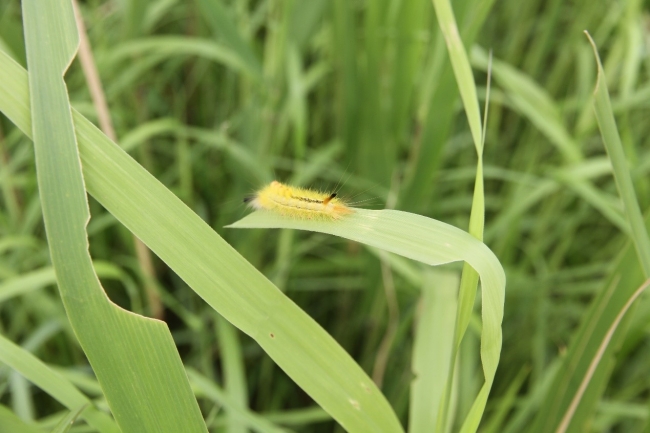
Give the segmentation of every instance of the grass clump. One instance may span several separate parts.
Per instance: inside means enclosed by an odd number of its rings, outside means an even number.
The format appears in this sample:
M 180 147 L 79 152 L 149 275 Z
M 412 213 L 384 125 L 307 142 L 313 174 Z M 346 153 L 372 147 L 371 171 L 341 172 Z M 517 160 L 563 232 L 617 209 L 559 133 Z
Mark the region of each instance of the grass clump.
M 30 31 L 29 1 L 8 0 L 0 5 L 0 341 L 0 413 L 0 431 L 53 431 L 61 420 L 79 419 L 70 431 L 163 431 L 161 415 L 196 421 L 184 431 L 401 431 L 645 431 L 648 422 L 647 331 L 648 298 L 641 293 L 647 274 L 647 211 L 650 197 L 647 107 L 647 6 L 642 3 L 528 2 L 443 1 L 229 1 L 83 2 L 79 6 L 119 148 L 96 128 L 103 116 L 81 62 L 73 60 L 61 84 L 73 35 L 51 49 L 53 60 L 33 55 L 53 13 Z M 278 220 L 272 215 L 249 215 L 234 226 L 279 227 L 283 230 L 231 230 L 224 228 L 247 215 L 241 199 L 273 180 L 326 191 L 340 182 L 343 195 L 392 210 L 363 210 L 339 221 Z M 85 260 L 84 191 L 65 183 L 74 172 L 89 194 L 88 256 Z M 42 158 L 59 140 L 82 166 Z M 73 15 L 62 15 L 61 35 L 72 35 Z M 75 244 L 65 228 L 76 219 L 81 242 Z M 597 63 L 584 31 L 591 33 L 603 62 Z M 73 190 L 80 207 L 66 206 L 63 198 Z M 125 381 L 127 367 L 144 372 Z M 102 283 L 91 295 L 93 271 Z M 154 251 L 149 256 L 133 235 Z M 481 116 L 489 95 L 489 117 Z M 129 411 L 138 400 L 148 407 Z M 486 88 L 488 69 L 494 83 Z

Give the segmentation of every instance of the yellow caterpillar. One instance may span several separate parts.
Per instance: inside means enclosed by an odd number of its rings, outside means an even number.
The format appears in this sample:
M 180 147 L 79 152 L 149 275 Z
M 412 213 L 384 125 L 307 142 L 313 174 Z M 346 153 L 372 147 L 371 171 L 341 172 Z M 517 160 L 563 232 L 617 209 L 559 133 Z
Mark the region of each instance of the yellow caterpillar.
M 308 189 L 298 188 L 283 184 L 277 181 L 273 181 L 250 197 L 245 198 L 244 202 L 256 209 L 271 211 L 289 217 L 301 219 L 327 219 L 336 220 L 354 211 L 344 201 L 338 198 L 336 193 L 324 193 Z

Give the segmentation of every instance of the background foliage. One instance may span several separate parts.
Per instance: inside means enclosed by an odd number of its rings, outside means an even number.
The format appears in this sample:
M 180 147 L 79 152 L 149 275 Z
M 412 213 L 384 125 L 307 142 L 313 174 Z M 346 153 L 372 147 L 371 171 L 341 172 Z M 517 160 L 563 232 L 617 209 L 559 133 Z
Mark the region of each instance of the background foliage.
M 317 321 L 373 376 L 403 422 L 408 418 L 414 321 L 425 271 L 417 265 L 379 256 L 343 239 L 303 232 L 222 229 L 246 213 L 240 199 L 273 178 L 329 189 L 341 183 L 341 194 L 365 207 L 387 207 L 421 213 L 464 229 L 468 228 L 477 156 L 431 1 L 325 1 L 85 1 L 81 7 L 120 144 Z M 648 105 L 650 101 L 648 3 L 640 1 L 459 1 L 453 3 L 462 38 L 471 53 L 477 84 L 486 82 L 487 50 L 494 50 L 493 82 L 484 156 L 486 222 L 484 239 L 505 267 L 508 280 L 501 361 L 482 426 L 485 431 L 544 431 L 562 391 L 552 382 L 558 369 L 563 372 L 570 343 L 587 339 L 609 288 L 622 284 L 638 287 L 642 280 L 638 259 L 627 244 L 627 224 L 591 103 L 597 71 L 591 48 L 581 31 L 588 28 L 600 49 L 617 122 L 642 212 L 650 206 L 650 159 Z M 154 258 L 155 279 L 142 273 L 131 234 L 91 198 L 90 251 L 111 300 L 135 312 L 155 316 L 157 297 L 194 386 L 203 412 L 213 430 L 225 425 L 208 383 L 225 381 L 228 338 L 241 340 L 249 408 L 298 431 L 332 431 L 338 428 L 247 336 L 225 332 L 219 316 L 161 262 Z M 93 398 L 100 394 L 70 327 L 51 276 L 36 182 L 32 144 L 5 118 L 0 116 L 0 234 L 0 332 L 54 366 Z M 642 431 L 647 427 L 650 349 L 647 322 L 650 305 L 643 297 L 614 340 L 617 353 L 597 375 L 590 403 L 579 415 L 585 431 Z M 1 401 L 21 417 L 54 429 L 62 406 L 9 369 L 0 369 Z M 473 318 L 458 361 L 456 420 L 463 420 L 482 382 L 478 354 L 479 321 Z M 25 67 L 25 53 L 19 1 L 0 2 L 0 47 Z M 91 120 L 97 119 L 80 65 L 75 61 L 65 77 L 72 105 Z M 140 289 L 148 284 L 155 286 L 154 300 Z M 485 88 L 479 85 L 479 100 L 484 103 Z

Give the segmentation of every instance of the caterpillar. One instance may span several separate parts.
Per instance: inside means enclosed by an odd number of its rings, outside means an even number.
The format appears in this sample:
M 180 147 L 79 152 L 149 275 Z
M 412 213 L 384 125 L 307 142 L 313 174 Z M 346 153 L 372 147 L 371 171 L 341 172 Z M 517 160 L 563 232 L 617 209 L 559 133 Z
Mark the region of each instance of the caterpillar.
M 264 210 L 278 213 L 287 217 L 302 219 L 337 220 L 353 212 L 352 208 L 347 205 L 342 199 L 338 198 L 336 193 L 325 193 L 303 188 L 298 188 L 283 184 L 277 181 L 272 182 L 251 196 L 245 198 L 244 202 L 254 209 Z

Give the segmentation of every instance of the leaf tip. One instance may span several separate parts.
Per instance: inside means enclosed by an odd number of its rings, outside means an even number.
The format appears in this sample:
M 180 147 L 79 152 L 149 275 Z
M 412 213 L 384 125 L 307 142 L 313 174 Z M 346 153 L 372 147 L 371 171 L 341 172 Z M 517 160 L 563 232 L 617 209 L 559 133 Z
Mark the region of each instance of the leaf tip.
M 603 73 L 601 62 L 596 44 L 588 30 L 583 30 L 584 33 L 588 39 L 592 47 L 597 64 L 598 70 L 594 91 L 594 95 L 596 93 L 598 88 L 599 88 L 601 76 Z

